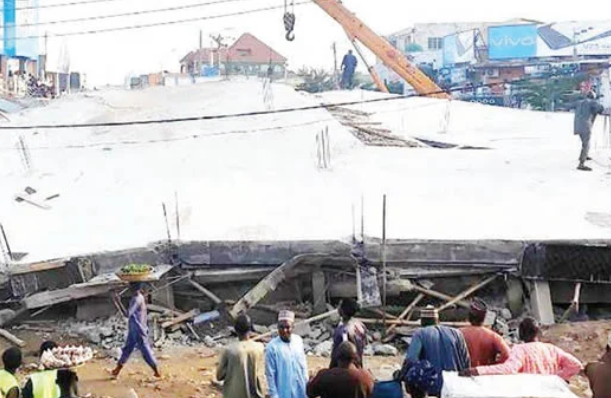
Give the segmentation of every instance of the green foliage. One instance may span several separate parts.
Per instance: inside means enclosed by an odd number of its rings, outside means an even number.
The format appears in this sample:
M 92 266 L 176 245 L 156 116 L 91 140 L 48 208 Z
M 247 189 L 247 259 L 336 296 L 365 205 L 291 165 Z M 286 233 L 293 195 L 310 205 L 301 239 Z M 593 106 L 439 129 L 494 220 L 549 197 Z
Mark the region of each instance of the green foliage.
M 133 274 L 137 274 L 146 273 L 152 271 L 152 267 L 150 265 L 146 264 L 128 264 L 130 265 L 123 266 L 121 269 L 121 273 L 126 275 Z
M 585 80 L 585 76 L 559 76 L 548 78 L 544 80 L 534 80 L 513 84 L 512 89 L 513 93 L 520 95 L 525 103 L 526 103 L 536 110 L 547 111 L 567 110 L 573 102 L 579 98 L 579 85 Z
M 311 93 L 315 93 L 333 90 L 335 87 L 335 83 L 333 78 L 330 73 L 329 73 L 323 69 L 319 69 L 303 67 L 297 72 L 297 76 L 302 77 L 303 82 L 297 86 L 297 90 L 305 91 Z
M 405 51 L 408 53 L 421 52 L 423 51 L 423 47 L 420 45 L 416 43 L 410 43 L 405 46 Z

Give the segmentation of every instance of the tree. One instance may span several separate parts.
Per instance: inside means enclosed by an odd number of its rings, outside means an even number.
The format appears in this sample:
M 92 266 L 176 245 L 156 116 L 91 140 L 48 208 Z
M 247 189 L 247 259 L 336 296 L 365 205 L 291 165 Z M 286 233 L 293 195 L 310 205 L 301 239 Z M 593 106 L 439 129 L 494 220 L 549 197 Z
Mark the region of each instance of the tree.
M 405 46 L 405 51 L 408 53 L 421 52 L 423 51 L 423 47 L 420 45 L 416 43 L 410 43 Z
M 298 90 L 306 91 L 310 93 L 315 93 L 333 90 L 335 86 L 332 75 L 323 69 L 319 69 L 303 67 L 297 72 L 297 76 L 302 77 L 303 82 L 297 86 Z
M 586 75 L 574 75 L 572 76 L 551 76 L 543 80 L 531 80 L 512 84 L 514 93 L 521 97 L 523 101 L 536 110 L 547 111 L 552 111 L 567 110 L 578 97 L 578 93 L 579 85 L 586 79 Z

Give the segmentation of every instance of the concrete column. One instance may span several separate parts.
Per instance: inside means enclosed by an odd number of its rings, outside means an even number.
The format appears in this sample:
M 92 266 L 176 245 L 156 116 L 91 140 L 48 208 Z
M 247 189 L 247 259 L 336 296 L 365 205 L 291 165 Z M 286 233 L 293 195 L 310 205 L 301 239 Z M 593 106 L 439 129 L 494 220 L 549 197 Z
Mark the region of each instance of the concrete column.
M 325 275 L 323 271 L 317 269 L 312 275 L 312 290 L 314 306 L 313 310 L 315 315 L 326 312 L 327 311 L 326 302 L 326 286 Z
M 535 281 L 533 285 L 530 296 L 532 310 L 536 319 L 543 325 L 551 325 L 555 323 L 549 283 L 546 281 Z

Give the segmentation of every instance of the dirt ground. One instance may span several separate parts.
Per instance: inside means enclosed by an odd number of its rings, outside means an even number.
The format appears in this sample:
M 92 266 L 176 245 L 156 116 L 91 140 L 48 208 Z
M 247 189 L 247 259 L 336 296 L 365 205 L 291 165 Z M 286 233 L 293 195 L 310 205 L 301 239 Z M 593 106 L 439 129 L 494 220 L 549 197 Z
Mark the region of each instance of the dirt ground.
M 218 357 L 206 347 L 197 348 L 177 347 L 157 351 L 163 374 L 161 379 L 155 379 L 138 354 L 127 364 L 119 378 L 115 381 L 109 376 L 115 362 L 109 358 L 96 358 L 78 370 L 81 386 L 80 396 L 95 398 L 134 398 L 133 391 L 141 398 L 210 398 L 223 396 L 214 382 L 214 374 Z M 554 343 L 572 353 L 585 362 L 595 361 L 601 356 L 611 327 L 611 322 L 606 321 L 558 325 L 544 331 L 543 340 Z M 23 349 L 27 356 L 24 363 L 31 364 L 36 362 L 35 351 L 42 340 L 52 338 L 63 344 L 79 341 L 75 338 L 51 334 L 18 331 L 13 332 L 29 344 Z M 389 378 L 392 373 L 402 363 L 402 356 L 397 357 L 367 357 L 364 365 L 380 379 Z M 570 384 L 575 393 L 582 397 L 590 397 L 587 380 L 579 375 Z M 328 363 L 328 358 L 308 357 L 310 371 L 314 372 L 325 367 Z M 21 376 L 25 378 L 28 371 L 26 366 Z M 3 350 L 6 346 L 6 342 L 2 341 L 0 346 Z

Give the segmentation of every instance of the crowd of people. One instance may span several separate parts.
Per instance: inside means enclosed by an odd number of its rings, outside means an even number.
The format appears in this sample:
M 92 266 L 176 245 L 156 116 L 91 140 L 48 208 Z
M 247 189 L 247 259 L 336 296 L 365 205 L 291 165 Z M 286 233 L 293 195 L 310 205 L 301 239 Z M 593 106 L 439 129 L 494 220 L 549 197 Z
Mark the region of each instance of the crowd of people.
M 241 314 L 236 323 L 236 330 L 241 340 L 222 352 L 217 371 L 217 379 L 224 382 L 224 398 L 264 398 L 262 383 L 258 378 L 260 362 L 264 364 L 270 398 L 338 398 L 380 398 L 373 375 L 363 367 L 363 352 L 367 342 L 367 329 L 354 316 L 359 308 L 354 300 L 344 300 L 338 309 L 343 321 L 335 328 L 330 366 L 315 374 L 309 374 L 302 339 L 294 333 L 294 314 L 283 310 L 278 317 L 278 336 L 265 347 L 249 339 L 251 325 L 249 317 Z M 476 299 L 472 302 L 469 314 L 470 326 L 460 329 L 440 325 L 438 312 L 431 306 L 421 310 L 421 328 L 414 332 L 401 370 L 395 374 L 411 397 L 440 396 L 443 385 L 443 371 L 453 371 L 464 377 L 476 377 L 480 375 L 506 375 L 522 373 L 544 375 L 555 375 L 568 382 L 571 378 L 584 370 L 582 363 L 575 357 L 556 346 L 539 341 L 541 330 L 534 318 L 524 318 L 519 327 L 519 336 L 522 343 L 510 347 L 502 337 L 484 324 L 488 310 L 484 302 Z M 587 364 L 585 374 L 590 381 L 595 398 L 611 398 L 611 351 L 611 337 L 600 363 Z
M 22 367 L 23 357 L 21 349 L 16 347 L 12 347 L 4 351 L 2 358 L 4 369 L 0 371 L 0 397 L 5 398 L 78 398 L 78 375 L 74 369 L 41 370 L 33 373 L 28 377 L 22 390 L 16 376 L 17 371 Z M 42 343 L 39 352 L 40 356 L 46 351 L 57 347 L 56 343 L 52 341 L 47 341 Z
M 501 336 L 484 325 L 488 309 L 483 301 L 475 299 L 471 305 L 469 315 L 470 326 L 460 329 L 440 325 L 438 311 L 430 306 L 421 310 L 421 327 L 414 332 L 401 370 L 396 373 L 397 386 L 404 384 L 406 392 L 412 397 L 440 396 L 443 386 L 443 372 L 453 371 L 464 377 L 476 377 L 482 375 L 505 375 L 521 373 L 558 376 L 567 382 L 574 376 L 583 371 L 589 380 L 595 398 L 611 398 L 611 335 L 600 362 L 588 364 L 585 368 L 577 358 L 552 344 L 540 342 L 541 331 L 534 318 L 524 318 L 519 327 L 519 336 L 522 343 L 510 347 Z M 251 338 L 253 326 L 250 318 L 244 314 L 237 317 L 234 326 L 238 341 L 228 346 L 220 353 L 216 376 L 217 380 L 223 381 L 223 398 L 262 398 L 266 396 L 260 374 L 265 373 L 269 398 L 381 398 L 389 395 L 377 395 L 375 378 L 363 365 L 363 355 L 367 342 L 367 330 L 364 324 L 354 317 L 358 310 L 358 304 L 351 298 L 342 301 L 338 310 L 342 320 L 335 329 L 329 367 L 314 374 L 309 373 L 302 338 L 294 333 L 296 315 L 290 311 L 280 311 L 278 318 L 278 336 L 268 343 L 267 347 Z M 42 370 L 31 374 L 22 389 L 15 375 L 22 364 L 22 351 L 12 346 L 1 355 L 4 367 L 0 372 L 0 398 L 78 398 L 78 377 L 74 369 Z M 123 353 L 112 375 L 116 378 L 134 349 L 139 349 L 157 377 L 161 376 L 148 339 L 147 315 L 144 285 L 135 283 L 130 286 L 133 293 L 128 312 L 128 334 Z M 56 342 L 48 341 L 41 344 L 40 355 L 58 346 Z

